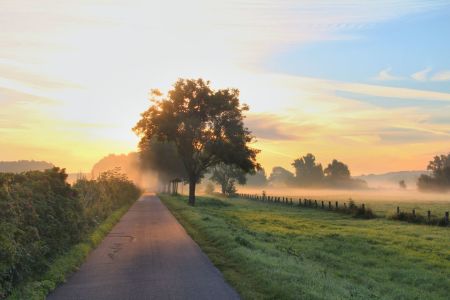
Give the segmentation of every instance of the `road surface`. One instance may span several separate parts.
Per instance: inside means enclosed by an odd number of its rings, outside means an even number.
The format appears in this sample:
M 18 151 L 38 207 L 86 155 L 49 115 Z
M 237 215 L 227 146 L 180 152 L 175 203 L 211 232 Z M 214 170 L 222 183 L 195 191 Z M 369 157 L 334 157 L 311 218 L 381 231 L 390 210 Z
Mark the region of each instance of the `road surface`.
M 85 299 L 107 300 L 114 299 L 215 299 L 239 299 L 238 295 L 224 280 L 221 273 L 217 270 L 198 246 L 188 235 L 183 228 L 164 205 L 157 196 L 145 195 L 138 200 L 122 218 L 97 248 L 88 257 L 86 261 L 79 270 L 47 297 L 48 300 Z

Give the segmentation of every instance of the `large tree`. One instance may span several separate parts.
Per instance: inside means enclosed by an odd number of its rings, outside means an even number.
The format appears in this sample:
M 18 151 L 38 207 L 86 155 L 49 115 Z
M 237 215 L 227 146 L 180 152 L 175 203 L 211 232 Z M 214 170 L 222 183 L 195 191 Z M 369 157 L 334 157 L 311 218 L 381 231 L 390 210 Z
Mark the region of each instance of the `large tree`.
M 309 152 L 307 155 L 295 160 L 292 165 L 295 169 L 296 180 L 298 184 L 306 186 L 313 185 L 317 185 L 321 184 L 324 177 L 324 174 L 322 166 L 320 163 L 316 163 L 316 159 L 314 155 Z
M 272 172 L 269 177 L 269 182 L 273 185 L 280 185 L 291 186 L 294 182 L 294 174 L 280 166 L 275 166 L 277 167 L 273 167 Z
M 234 165 L 228 165 L 221 163 L 212 168 L 212 174 L 210 179 L 216 183 L 220 184 L 222 194 L 231 195 L 235 194 L 236 190 L 236 181 L 240 184 L 245 184 L 247 179 L 246 174 L 242 169 Z
M 428 163 L 427 170 L 432 172 L 431 177 L 430 175 L 422 174 L 419 178 L 417 184 L 418 188 L 425 191 L 428 190 L 445 191 L 450 190 L 450 152 L 449 154 L 436 156 Z
M 347 165 L 335 159 L 333 159 L 332 163 L 328 164 L 327 168 L 323 171 L 327 176 L 328 179 L 332 181 L 345 181 L 350 180 L 351 176 L 350 171 Z
M 173 194 L 178 194 L 178 183 L 187 180 L 186 171 L 179 155 L 176 147 L 173 142 L 159 142 L 155 136 L 150 139 L 143 137 L 140 142 L 139 146 L 140 150 L 141 166 L 145 169 L 149 169 L 157 172 L 159 183 L 163 185 L 168 192 L 171 188 Z
M 264 168 L 262 168 L 259 170 L 255 172 L 257 173 L 253 174 L 247 174 L 246 179 L 247 182 L 245 183 L 249 186 L 258 186 L 263 187 L 261 186 L 266 186 L 268 182 L 267 176 Z
M 240 104 L 238 89 L 223 89 L 215 90 L 210 87 L 210 82 L 199 79 L 179 79 L 165 96 L 157 90 L 152 91 L 152 105 L 142 115 L 141 119 L 133 129 L 143 139 L 149 140 L 154 137 L 161 141 L 174 142 L 181 160 L 185 168 L 189 184 L 189 204 L 195 205 L 195 191 L 196 185 L 204 175 L 207 169 L 220 163 L 233 164 L 240 168 L 245 172 L 252 173 L 260 167 L 256 160 L 256 156 L 259 151 L 248 146 L 255 139 L 244 125 L 243 120 L 243 112 L 248 110 L 248 106 Z

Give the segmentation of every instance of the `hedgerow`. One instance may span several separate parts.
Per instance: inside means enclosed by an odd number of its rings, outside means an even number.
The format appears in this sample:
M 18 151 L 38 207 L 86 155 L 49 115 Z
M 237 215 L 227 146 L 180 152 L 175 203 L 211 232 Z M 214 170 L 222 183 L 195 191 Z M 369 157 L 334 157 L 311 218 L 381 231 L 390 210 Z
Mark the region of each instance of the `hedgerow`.
M 0 299 L 5 298 L 17 284 L 47 270 L 54 258 L 85 238 L 103 220 L 116 209 L 137 199 L 140 194 L 140 190 L 124 176 L 115 171 L 110 171 L 103 174 L 96 180 L 81 179 L 72 188 L 66 181 L 67 175 L 64 169 L 55 168 L 44 171 L 31 171 L 18 174 L 8 173 L 0 173 Z

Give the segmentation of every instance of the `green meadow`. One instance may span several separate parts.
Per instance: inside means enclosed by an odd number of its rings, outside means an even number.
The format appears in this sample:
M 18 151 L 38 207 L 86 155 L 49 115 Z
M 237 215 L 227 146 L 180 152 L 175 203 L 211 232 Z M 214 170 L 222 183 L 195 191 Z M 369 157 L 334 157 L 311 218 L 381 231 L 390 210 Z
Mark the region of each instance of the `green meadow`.
M 442 227 L 419 225 L 379 218 L 369 220 L 357 219 L 347 215 L 313 209 L 276 205 L 236 198 L 228 199 L 214 196 L 198 197 L 195 207 L 188 206 L 186 197 L 161 195 L 161 199 L 213 262 L 223 273 L 226 279 L 240 294 L 244 299 L 448 299 L 448 289 L 450 285 L 450 229 Z

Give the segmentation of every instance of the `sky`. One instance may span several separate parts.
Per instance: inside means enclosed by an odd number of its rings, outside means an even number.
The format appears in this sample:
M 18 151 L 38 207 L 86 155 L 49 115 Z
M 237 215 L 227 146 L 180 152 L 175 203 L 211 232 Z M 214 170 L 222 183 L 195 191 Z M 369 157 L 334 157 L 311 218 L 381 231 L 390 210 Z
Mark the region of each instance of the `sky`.
M 209 79 L 215 88 L 235 87 L 241 90 L 241 101 L 251 106 L 245 122 L 258 140 L 253 146 L 262 150 L 258 158 L 268 172 L 274 165 L 289 168 L 295 158 L 312 152 L 324 166 L 335 158 L 348 164 L 353 175 L 404 170 L 423 170 L 434 155 L 450 152 L 450 2 L 406 0 L 386 1 L 338 1 L 244 0 L 219 1 L 203 0 L 128 1 L 116 0 L 43 1 L 3 0 L 0 5 L 0 160 L 32 159 L 49 161 L 72 172 L 89 172 L 93 164 L 108 154 L 135 151 L 138 139 L 131 130 L 149 104 L 148 93 L 154 87 L 166 92 L 179 77 Z

